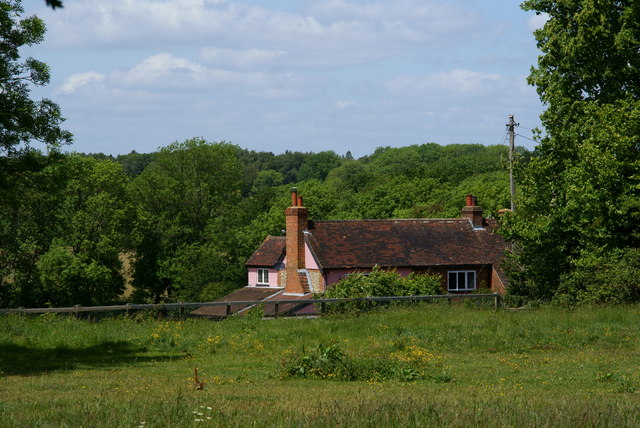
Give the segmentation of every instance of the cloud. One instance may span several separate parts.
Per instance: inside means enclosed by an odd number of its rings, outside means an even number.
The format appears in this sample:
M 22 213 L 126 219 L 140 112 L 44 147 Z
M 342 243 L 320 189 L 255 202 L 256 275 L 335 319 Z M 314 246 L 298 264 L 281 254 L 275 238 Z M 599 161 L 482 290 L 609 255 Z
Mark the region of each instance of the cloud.
M 495 73 L 486 73 L 468 70 L 455 69 L 448 72 L 439 72 L 431 74 L 419 76 L 413 75 L 401 75 L 389 80 L 386 84 L 387 90 L 392 94 L 405 96 L 413 94 L 417 96 L 449 95 L 460 96 L 472 96 L 485 94 L 492 91 L 504 78 L 501 74 Z
M 241 50 L 235 49 L 205 48 L 200 55 L 200 59 L 204 62 L 214 65 L 219 68 L 246 69 L 260 67 L 269 67 L 274 65 L 287 52 L 283 50 L 251 49 L 245 49 Z
M 93 71 L 88 71 L 90 72 L 85 72 L 73 74 L 66 79 L 59 88 L 58 91 L 60 93 L 64 93 L 69 94 L 75 92 L 78 88 L 90 85 L 97 83 L 102 83 L 105 79 L 106 75 L 105 74 Z
M 255 72 L 238 71 L 215 68 L 166 53 L 161 53 L 147 57 L 132 67 L 118 69 L 106 74 L 93 71 L 74 74 L 68 77 L 58 89 L 59 93 L 71 94 L 81 87 L 95 87 L 99 84 L 108 90 L 115 91 L 174 93 L 188 97 L 187 93 L 213 92 L 220 96 L 224 94 L 237 97 L 285 98 L 295 96 L 305 82 L 293 73 Z
M 175 53 L 177 49 L 204 49 L 202 60 L 208 62 L 225 60 L 224 66 L 241 69 L 255 64 L 259 66 L 275 60 L 290 60 L 295 66 L 327 66 L 360 64 L 397 55 L 413 46 L 442 46 L 465 41 L 469 33 L 479 29 L 477 17 L 454 2 L 427 0 L 377 0 L 363 4 L 359 1 L 336 0 L 315 2 L 303 12 L 285 12 L 251 4 L 247 0 L 236 2 L 201 0 L 75 0 L 73 6 L 60 11 L 44 11 L 44 17 L 50 30 L 45 45 L 57 49 L 115 49 L 130 50 L 159 49 Z
M 338 100 L 335 104 L 335 108 L 338 110 L 344 110 L 352 106 L 354 106 L 358 104 L 352 101 Z
M 138 64 L 128 70 L 114 72 L 111 76 L 110 80 L 124 86 L 137 87 L 159 87 L 162 85 L 168 85 L 172 87 L 180 87 L 191 84 L 204 82 L 208 70 L 203 66 L 194 62 L 165 53 L 160 53 L 147 58 Z

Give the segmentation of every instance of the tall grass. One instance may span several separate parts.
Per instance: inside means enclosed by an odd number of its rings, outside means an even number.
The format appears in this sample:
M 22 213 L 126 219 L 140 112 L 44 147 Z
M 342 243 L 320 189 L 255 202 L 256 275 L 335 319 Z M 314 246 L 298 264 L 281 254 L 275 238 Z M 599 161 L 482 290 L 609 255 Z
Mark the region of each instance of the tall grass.
M 639 308 L 634 306 L 581 308 L 573 310 L 542 308 L 533 311 L 511 312 L 427 304 L 364 314 L 357 317 L 339 316 L 320 319 L 279 319 L 262 321 L 254 317 L 236 318 L 217 323 L 203 320 L 169 321 L 118 318 L 93 322 L 58 316 L 25 317 L 15 316 L 0 317 L 0 426 L 302 426 L 382 426 L 471 426 L 636 426 L 640 423 Z M 425 376 L 353 377 L 357 381 L 282 376 L 302 356 L 331 346 L 338 347 L 354 361 L 401 361 L 384 367 L 420 368 Z M 196 366 L 205 389 L 197 390 L 193 379 Z

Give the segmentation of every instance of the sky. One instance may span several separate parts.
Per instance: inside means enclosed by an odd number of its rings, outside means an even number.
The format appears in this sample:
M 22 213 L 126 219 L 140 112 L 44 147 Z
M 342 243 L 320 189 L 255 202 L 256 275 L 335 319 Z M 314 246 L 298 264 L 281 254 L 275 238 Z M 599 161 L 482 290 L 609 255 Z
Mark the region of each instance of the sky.
M 125 154 L 133 150 L 144 154 L 178 141 L 200 136 L 210 142 L 227 141 L 246 149 L 281 153 L 287 150 L 309 152 L 332 150 L 343 156 L 349 150 L 355 158 L 369 154 L 381 146 L 399 147 L 430 142 L 442 144 L 462 143 L 505 144 L 507 116 L 513 114 L 518 123 L 516 144 L 533 149 L 531 129 L 540 125 L 539 116 L 543 109 L 535 90 L 525 81 L 539 54 L 532 32 L 544 23 L 544 17 L 520 10 L 519 1 L 481 0 L 64 0 L 64 9 L 48 10 L 42 0 L 24 0 L 25 14 L 41 16 L 48 28 L 44 43 L 23 50 L 23 56 L 32 56 L 51 66 L 51 84 L 33 90 L 33 96 L 49 98 L 59 104 L 66 120 L 63 126 L 74 134 L 74 143 L 65 150 L 88 153 Z

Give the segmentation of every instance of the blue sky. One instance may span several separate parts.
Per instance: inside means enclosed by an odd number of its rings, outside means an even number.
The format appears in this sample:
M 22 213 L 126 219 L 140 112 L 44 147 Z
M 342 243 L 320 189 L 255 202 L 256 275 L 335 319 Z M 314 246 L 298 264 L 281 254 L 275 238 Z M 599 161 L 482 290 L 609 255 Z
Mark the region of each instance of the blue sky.
M 286 150 L 352 152 L 355 157 L 371 154 L 379 145 L 396 147 L 429 142 L 499 144 L 504 142 L 506 117 L 512 113 L 521 125 L 516 143 L 533 149 L 530 129 L 538 126 L 542 106 L 533 87 L 526 85 L 526 78 L 538 55 L 532 31 L 544 22 L 542 17 L 520 10 L 518 2 L 491 0 L 263 0 L 64 0 L 65 8 L 54 11 L 45 8 L 43 0 L 25 0 L 26 13 L 41 16 L 47 25 L 46 41 L 23 52 L 51 65 L 51 84 L 34 92 L 35 96 L 51 98 L 60 105 L 76 141 L 68 150 L 109 153 L 150 152 L 168 144 L 194 137 L 203 137 L 209 141 L 229 141 L 243 148 L 281 153 Z

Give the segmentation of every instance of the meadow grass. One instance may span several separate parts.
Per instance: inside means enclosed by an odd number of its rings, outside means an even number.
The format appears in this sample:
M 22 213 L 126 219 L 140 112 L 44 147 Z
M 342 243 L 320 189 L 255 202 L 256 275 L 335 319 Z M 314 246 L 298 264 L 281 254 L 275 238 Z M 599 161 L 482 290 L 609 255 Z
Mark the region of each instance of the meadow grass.
M 0 316 L 0 426 L 58 427 L 307 426 L 640 426 L 640 308 L 635 306 L 582 308 L 571 310 L 544 307 L 533 311 L 510 312 L 501 310 L 425 304 L 407 308 L 394 308 L 353 316 L 335 316 L 319 319 L 290 319 L 260 320 L 253 316 L 234 318 L 219 323 L 205 320 L 166 321 L 118 318 L 91 322 L 63 316 Z M 398 361 L 415 366 L 422 376 L 385 380 L 374 376 L 353 381 L 316 377 L 289 377 L 284 368 L 320 346 L 336 346 L 355 361 Z M 205 389 L 196 389 L 193 372 L 196 367 Z

